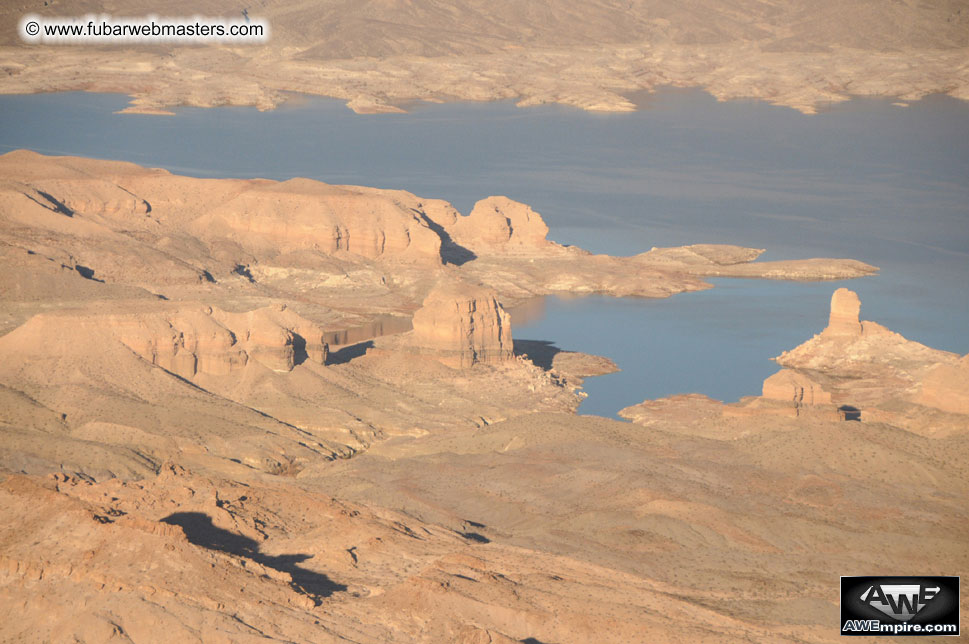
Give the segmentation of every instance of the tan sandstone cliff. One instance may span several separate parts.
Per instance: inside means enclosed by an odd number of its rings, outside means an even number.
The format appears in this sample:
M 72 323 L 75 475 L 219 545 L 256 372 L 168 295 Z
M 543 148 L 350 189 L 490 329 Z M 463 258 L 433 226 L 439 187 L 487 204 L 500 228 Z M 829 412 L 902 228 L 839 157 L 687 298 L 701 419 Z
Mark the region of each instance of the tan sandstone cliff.
M 433 289 L 413 317 L 413 332 L 410 342 L 419 351 L 433 356 L 448 365 L 465 368 L 480 363 L 496 363 L 513 359 L 513 346 L 510 317 L 497 299 L 497 294 L 492 290 L 461 282 L 448 281 L 440 284 Z
M 852 260 L 837 259 L 755 262 L 761 250 L 729 246 L 701 245 L 675 249 L 659 249 L 630 258 L 595 255 L 576 247 L 563 247 L 547 239 L 548 229 L 542 217 L 528 206 L 504 197 L 483 198 L 466 217 L 444 201 L 419 197 L 404 191 L 333 185 L 305 179 L 284 181 L 195 179 L 127 163 L 41 155 L 23 149 L 0 157 L 0 260 L 52 276 L 46 288 L 33 288 L 23 280 L 10 280 L 9 288 L 34 299 L 50 299 L 44 293 L 70 291 L 75 280 L 57 266 L 104 285 L 98 292 L 111 297 L 151 296 L 207 302 L 213 297 L 298 299 L 317 308 L 318 314 L 337 318 L 344 311 L 402 315 L 411 313 L 448 269 L 456 267 L 464 280 L 494 288 L 506 301 L 560 292 L 666 297 L 673 293 L 710 288 L 705 276 L 761 277 L 775 279 L 830 279 L 865 276 L 878 269 Z

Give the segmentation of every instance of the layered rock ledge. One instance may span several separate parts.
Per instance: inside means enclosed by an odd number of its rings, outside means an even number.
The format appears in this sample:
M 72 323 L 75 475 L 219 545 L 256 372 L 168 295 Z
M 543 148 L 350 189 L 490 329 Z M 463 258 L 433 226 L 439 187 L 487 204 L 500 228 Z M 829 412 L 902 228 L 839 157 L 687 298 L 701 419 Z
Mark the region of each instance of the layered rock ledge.
M 326 184 L 301 178 L 287 181 L 194 179 L 127 163 L 44 156 L 24 150 L 0 156 L 0 246 L 5 262 L 48 276 L 45 288 L 25 292 L 30 285 L 14 280 L 6 287 L 29 299 L 72 290 L 77 276 L 105 285 L 98 291 L 116 297 L 148 296 L 205 301 L 229 285 L 233 297 L 297 299 L 299 306 L 408 315 L 418 308 L 435 283 L 456 276 L 495 290 L 506 302 L 560 292 L 664 297 L 674 293 L 710 288 L 703 278 L 713 276 L 808 280 L 842 279 L 872 274 L 877 268 L 847 258 L 754 262 L 764 250 L 720 245 L 700 245 L 650 251 L 630 258 L 595 255 L 576 247 L 564 247 L 547 239 L 548 228 L 540 215 L 526 205 L 501 196 L 483 199 L 464 217 L 445 201 L 421 198 L 408 192 Z

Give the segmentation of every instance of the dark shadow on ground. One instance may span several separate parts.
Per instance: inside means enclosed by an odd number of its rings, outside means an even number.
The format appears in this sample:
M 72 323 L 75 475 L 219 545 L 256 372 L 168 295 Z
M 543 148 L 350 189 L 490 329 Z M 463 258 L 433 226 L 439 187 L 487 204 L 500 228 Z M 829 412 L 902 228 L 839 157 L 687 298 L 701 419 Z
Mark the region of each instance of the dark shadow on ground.
M 306 340 L 298 334 L 293 333 L 293 338 L 294 366 L 302 365 L 308 358 L 308 354 L 306 350 Z
M 50 194 L 39 190 L 36 192 L 50 203 L 50 208 L 56 212 L 72 218 L 75 212 L 69 208 L 62 202 L 57 199 Z M 31 198 L 33 200 L 38 203 L 37 201 Z
M 243 277 L 251 283 L 255 283 L 256 281 L 250 271 L 248 266 L 246 265 L 237 264 L 232 270 L 232 273 Z
M 843 420 L 848 421 L 861 421 L 861 410 L 855 406 L 847 405 L 843 405 L 838 408 Z
M 319 606 L 323 599 L 337 592 L 347 591 L 347 586 L 331 581 L 327 575 L 301 568 L 298 564 L 313 556 L 302 554 L 287 554 L 275 556 L 266 555 L 259 552 L 259 544 L 253 539 L 215 526 L 208 515 L 198 512 L 178 512 L 163 518 L 161 522 L 181 527 L 190 543 L 211 550 L 227 553 L 250 560 L 275 570 L 289 574 L 292 580 L 291 587 L 296 591 L 311 597 Z
M 88 267 L 78 264 L 74 268 L 76 272 L 86 279 L 100 283 L 104 283 L 104 279 L 99 279 L 94 276 L 95 274 L 94 270 Z
M 453 264 L 459 266 L 464 264 L 477 258 L 476 254 L 472 251 L 454 242 L 448 232 L 439 224 L 430 219 L 424 212 L 411 208 L 426 224 L 430 229 L 438 235 L 441 241 L 441 248 L 440 252 L 442 260 L 445 264 Z
M 338 350 L 329 353 L 326 361 L 328 365 L 341 364 L 347 363 L 354 359 L 365 355 L 368 349 L 374 347 L 372 339 L 355 344 L 346 346 Z
M 516 356 L 526 356 L 536 365 L 546 371 L 552 370 L 554 356 L 562 351 L 550 341 L 538 340 L 516 340 L 513 340 L 513 351 Z
M 459 532 L 461 536 L 470 541 L 483 544 L 490 543 L 490 539 L 478 533 L 469 531 Z

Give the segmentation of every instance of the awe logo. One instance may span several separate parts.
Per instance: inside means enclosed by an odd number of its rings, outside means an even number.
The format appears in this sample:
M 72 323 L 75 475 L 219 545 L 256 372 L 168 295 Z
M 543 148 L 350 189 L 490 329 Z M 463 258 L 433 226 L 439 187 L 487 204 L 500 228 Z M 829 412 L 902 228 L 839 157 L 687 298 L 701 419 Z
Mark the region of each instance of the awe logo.
M 925 584 L 872 584 L 860 597 L 861 601 L 895 619 L 904 622 L 911 619 L 931 601 L 938 596 L 941 590 L 940 586 L 930 587 Z
M 959 613 L 960 579 L 954 576 L 842 576 L 841 581 L 841 622 L 840 635 L 848 636 L 958 636 L 960 632 Z

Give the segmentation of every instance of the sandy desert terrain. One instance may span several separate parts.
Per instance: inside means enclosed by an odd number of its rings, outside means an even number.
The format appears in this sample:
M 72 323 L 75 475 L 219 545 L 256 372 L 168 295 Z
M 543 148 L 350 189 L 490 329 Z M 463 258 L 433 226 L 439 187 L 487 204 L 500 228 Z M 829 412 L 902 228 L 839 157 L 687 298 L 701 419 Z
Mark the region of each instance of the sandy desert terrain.
M 0 93 L 23 93 L 77 90 L 126 93 L 133 97 L 131 110 L 156 113 L 173 106 L 251 105 L 270 110 L 293 92 L 340 98 L 358 112 L 396 111 L 415 100 L 515 100 L 521 106 L 555 102 L 593 111 L 635 110 L 643 92 L 659 86 L 701 87 L 720 99 L 755 98 L 810 113 L 854 96 L 896 97 L 902 102 L 941 92 L 969 100 L 969 9 L 963 0 L 904 1 L 858 0 L 748 0 L 679 2 L 667 0 L 554 0 L 540 3 L 421 0 L 311 1 L 264 0 L 244 6 L 211 1 L 152 3 L 143 0 L 66 2 L 56 0 L 0 6 Z M 239 18 L 243 10 L 270 23 L 271 39 L 265 46 L 26 46 L 17 35 L 17 24 L 26 13 L 65 17 L 108 14 L 118 17 L 194 15 Z
M 878 274 L 879 268 L 851 258 L 761 259 L 766 249 L 714 243 L 652 249 L 621 258 L 554 243 L 541 213 L 508 197 L 485 195 L 466 213 L 431 195 L 303 179 L 201 179 L 119 161 L 45 155 L 8 146 L 0 164 L 0 642 L 444 642 L 498 644 L 761 642 L 838 642 L 840 575 L 960 575 L 969 567 L 969 356 L 930 348 L 862 317 L 862 303 L 848 281 Z M 514 101 L 520 106 L 554 103 L 607 113 L 642 109 L 658 86 L 699 87 L 721 100 L 752 98 L 811 114 L 858 95 L 889 98 L 901 105 L 936 92 L 969 101 L 969 7 L 964 0 L 546 0 L 304 0 L 245 3 L 48 0 L 0 5 L 0 93 L 117 92 L 132 97 L 127 111 L 163 115 L 176 106 L 253 106 L 267 111 L 299 94 L 336 97 L 357 113 L 401 112 L 419 101 Z M 617 371 L 611 359 L 517 336 L 511 309 L 552 294 L 660 298 L 713 288 L 711 278 L 832 282 L 830 310 L 816 310 L 818 334 L 776 357 L 777 371 L 736 403 L 690 394 L 641 401 L 618 412 L 625 421 L 578 414 L 585 380 Z M 16 33 L 21 16 L 146 15 L 237 17 L 244 11 L 272 25 L 267 45 L 28 45 Z
M 300 180 L 200 180 L 131 164 L 15 152 L 0 157 L 0 301 L 0 468 L 0 587 L 3 641 L 716 642 L 835 642 L 839 575 L 886 569 L 915 574 L 952 574 L 968 564 L 969 358 L 934 350 L 859 318 L 860 302 L 847 288 L 835 290 L 828 325 L 818 336 L 777 358 L 781 369 L 757 395 L 728 405 L 697 395 L 645 402 L 622 412 L 632 423 L 575 415 L 583 379 L 616 369 L 610 361 L 541 343 L 517 341 L 505 305 L 548 293 L 601 293 L 656 297 L 709 287 L 706 276 L 809 280 L 859 278 L 878 269 L 847 258 L 758 262 L 761 249 L 709 245 L 656 249 L 628 258 L 600 256 L 550 242 L 540 214 L 504 197 L 485 197 L 465 216 L 445 202 L 405 193 Z

